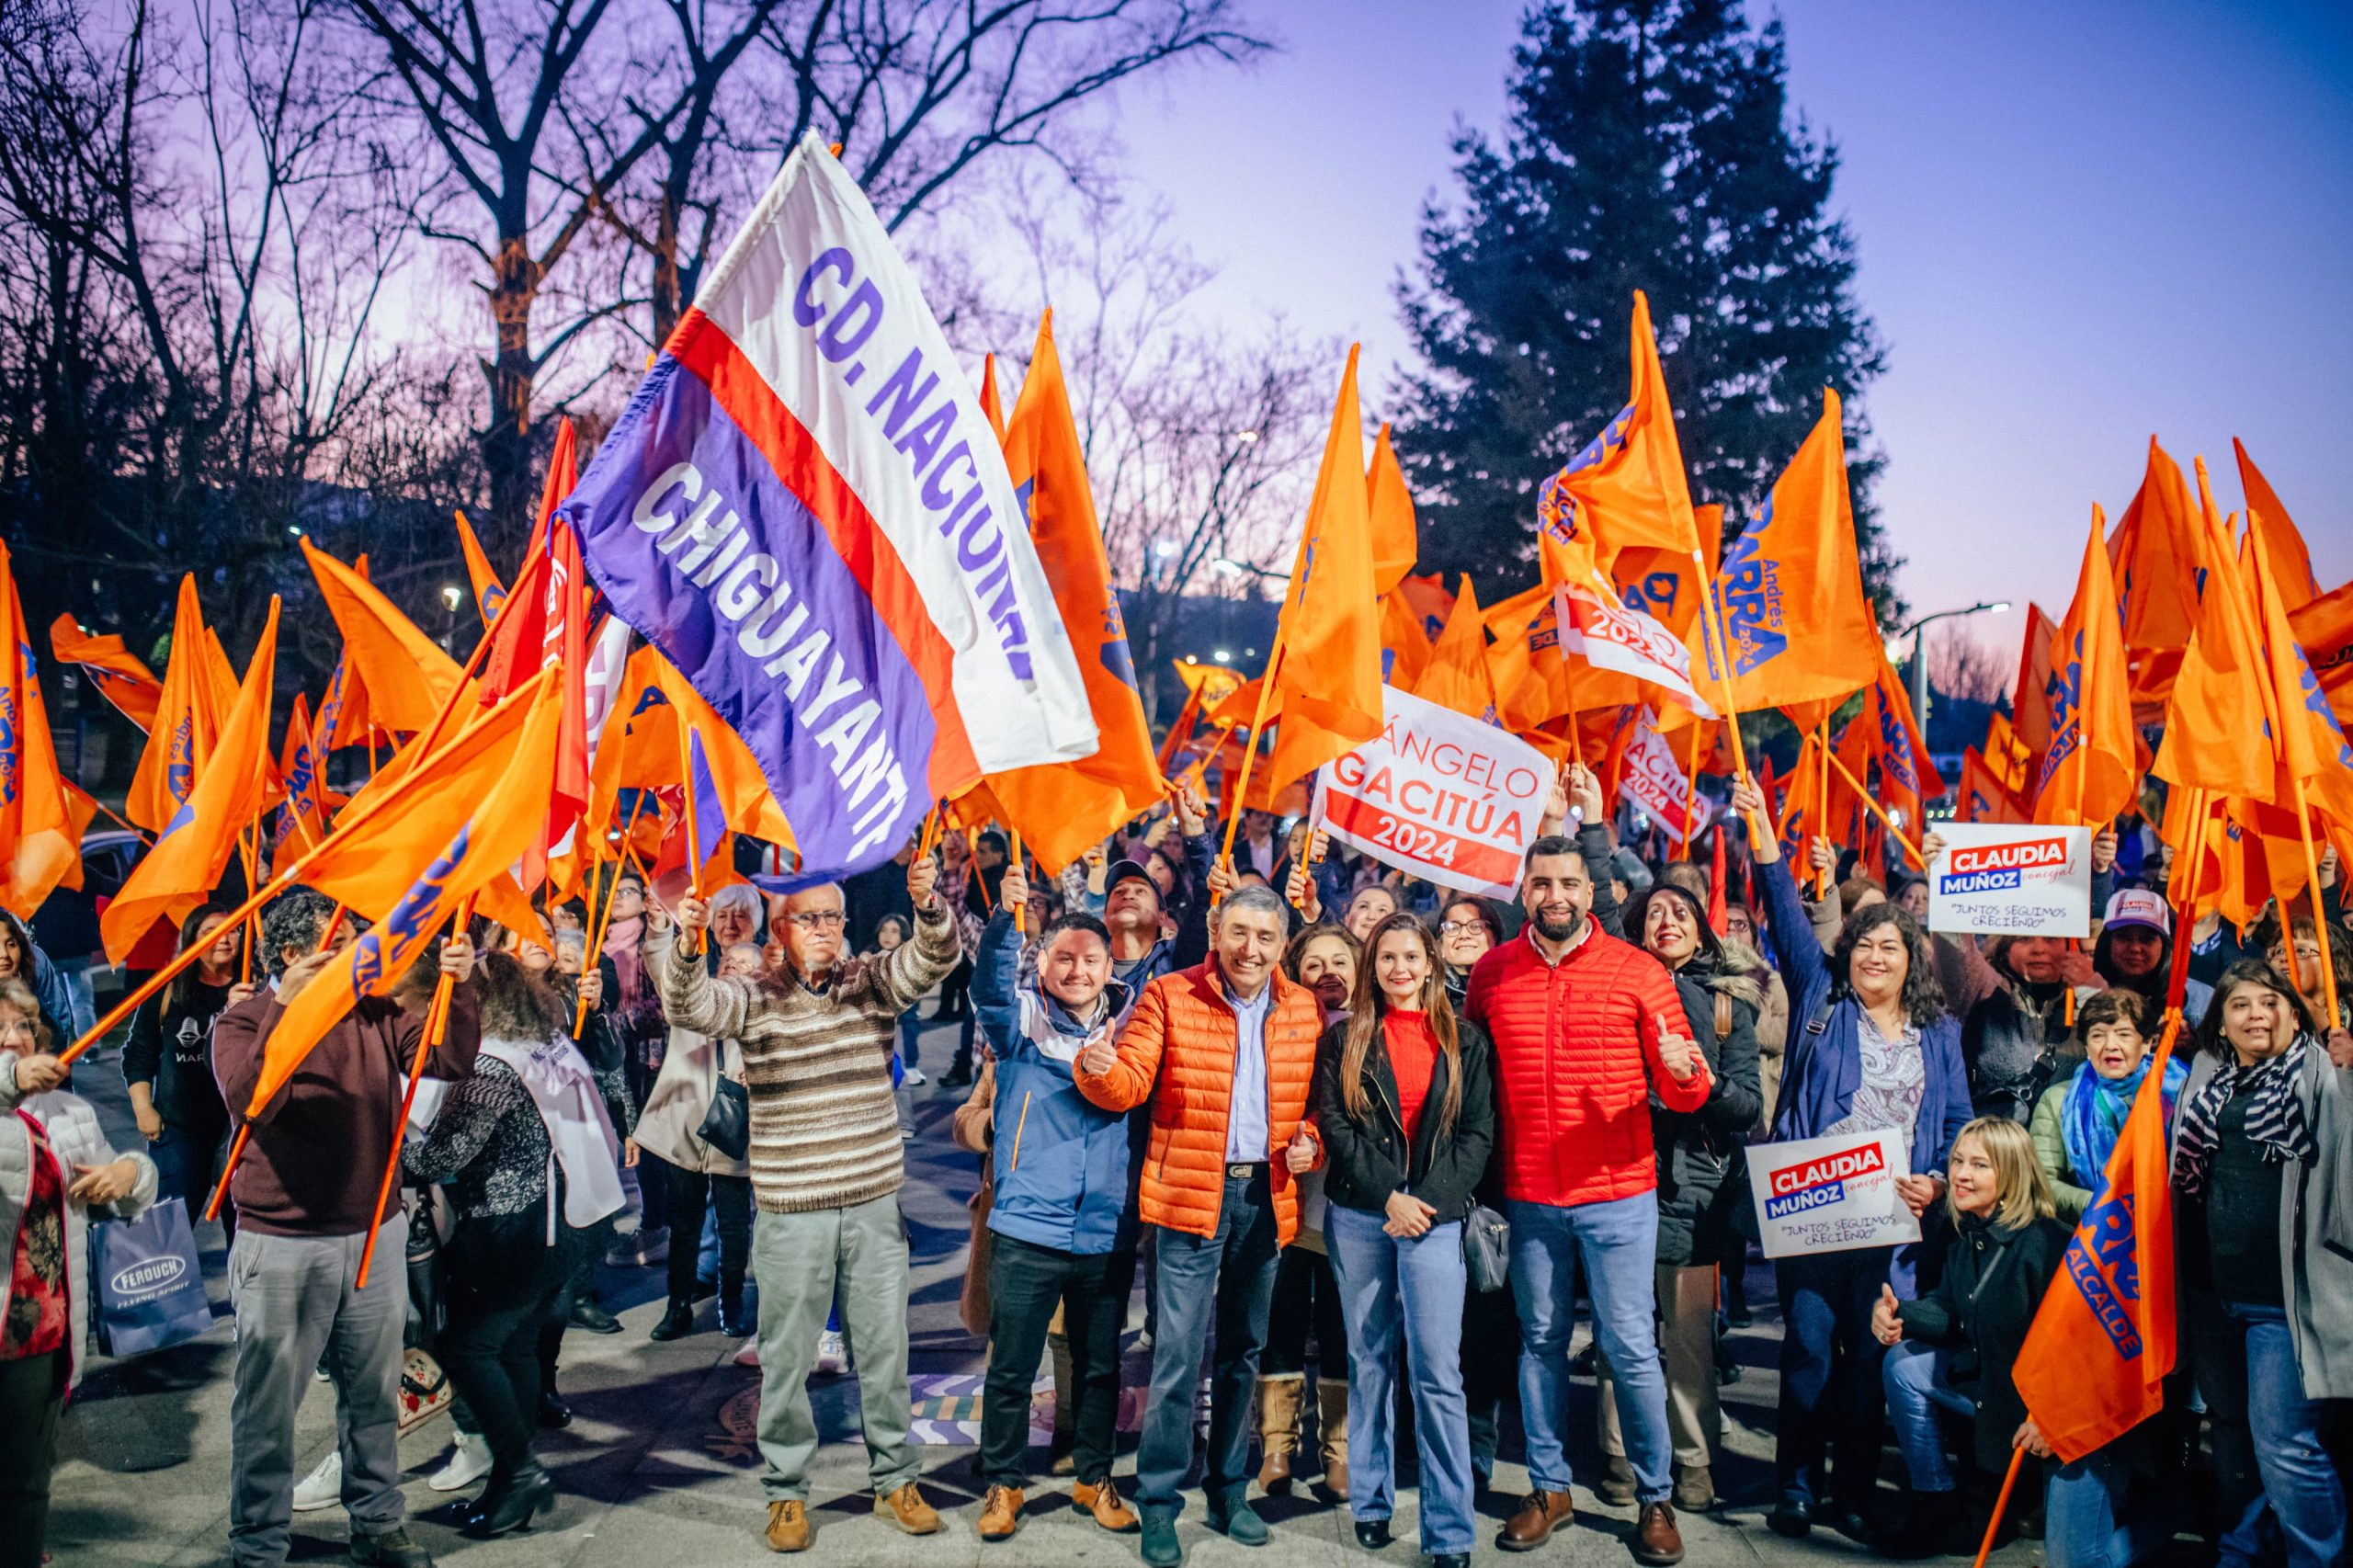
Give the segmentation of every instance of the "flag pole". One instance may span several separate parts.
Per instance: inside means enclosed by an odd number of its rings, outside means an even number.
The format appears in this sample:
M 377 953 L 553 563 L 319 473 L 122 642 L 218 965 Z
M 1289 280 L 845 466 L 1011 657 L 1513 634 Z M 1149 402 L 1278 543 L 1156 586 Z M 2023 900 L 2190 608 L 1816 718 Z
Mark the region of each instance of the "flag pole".
M 1826 836 L 1829 812 L 1830 744 L 1827 714 L 1816 729 L 1819 776 L 1819 791 L 1817 799 L 1817 832 Z M 1827 869 L 1817 874 L 1817 901 L 1827 897 L 1830 891 L 1830 872 Z
M 686 850 L 689 877 L 688 895 L 699 901 L 702 897 L 700 881 L 701 861 L 692 762 L 692 733 L 683 713 L 677 715 L 678 748 L 682 772 L 684 824 L 687 835 Z M 699 957 L 703 951 L 703 933 L 697 930 L 688 951 Z
M 2327 920 L 2323 913 L 2318 862 L 2312 835 L 2304 780 L 2300 775 L 2290 774 L 2319 949 L 2318 961 L 2327 1015 L 2322 1034 L 2342 1027 Z M 2287 941 L 2292 954 L 2292 933 Z M 2283 927 L 2288 924 L 2282 911 Z
M 595 970 L 599 963 L 620 878 L 625 868 L 631 846 L 631 834 L 642 809 L 644 791 L 641 790 L 633 801 L 630 814 L 622 828 L 624 855 L 617 858 L 607 877 L 601 914 L 595 910 L 596 886 L 593 878 L 590 884 L 591 908 L 590 941 L 585 950 L 583 975 Z M 576 1041 L 585 1027 L 588 1007 L 584 995 L 577 1005 L 574 1037 Z
M 1982 1542 L 1975 1558 L 1974 1568 L 1984 1568 L 1994 1547 L 2001 1520 L 2005 1514 L 2027 1451 L 2024 1448 L 2014 1448 L 2010 1463 L 1998 1494 Z
M 1881 824 L 1887 832 L 1924 871 L 1927 864 L 1920 850 L 1894 822 L 1888 812 L 1855 778 L 1843 762 L 1826 752 L 1830 763 Z
M 1249 778 L 1261 742 L 1267 710 L 1286 648 L 1286 626 L 1279 624 L 1261 682 L 1261 687 L 1239 777 L 1227 792 L 1228 799 L 1223 802 L 1227 818 L 1220 864 L 1231 874 L 1233 851 Z
M 1702 641 L 1709 661 L 1717 671 L 1724 721 L 1729 731 L 1736 777 L 1747 777 L 1747 766 L 1732 689 L 1728 641 L 1712 592 L 1712 574 L 1701 551 L 1696 548 L 1690 552 L 1701 589 Z M 1761 847 L 1756 823 L 1752 820 L 1745 824 L 1752 851 Z
M 1688 774 L 1687 787 L 1686 814 L 1681 838 L 1681 854 L 1686 860 L 1689 859 L 1697 808 L 1700 722 L 1694 714 L 1691 728 L 1691 740 L 1688 754 Z
M 1020 869 L 1022 855 L 1021 838 L 1017 830 L 1008 828 L 1009 851 L 1008 856 L 1008 868 L 1017 870 Z M 1027 901 L 1022 905 L 1012 907 L 1014 928 L 1017 934 L 1026 936 Z
M 375 1247 L 401 1163 L 404 1131 L 429 1053 L 443 1041 L 455 980 L 446 971 L 441 973 L 420 1035 L 393 1133 L 392 1148 L 371 1211 L 372 1217 L 355 1281 L 355 1289 L 366 1289 Z M 452 936 L 465 937 L 474 910 L 475 899 L 471 894 L 460 903 L 452 918 Z

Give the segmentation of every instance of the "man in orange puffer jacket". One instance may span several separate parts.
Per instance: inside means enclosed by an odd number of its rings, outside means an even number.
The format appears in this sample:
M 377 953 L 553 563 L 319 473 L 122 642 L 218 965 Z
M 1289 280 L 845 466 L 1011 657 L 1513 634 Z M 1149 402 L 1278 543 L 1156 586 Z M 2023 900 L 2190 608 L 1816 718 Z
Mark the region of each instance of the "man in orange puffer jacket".
M 1691 1039 L 1672 978 L 1650 953 L 1601 931 L 1590 917 L 1593 881 L 1578 847 L 1566 837 L 1544 836 L 1529 846 L 1521 887 L 1528 927 L 1479 960 L 1469 979 L 1464 1010 L 1492 1039 L 1501 1169 L 1511 1232 L 1510 1277 L 1523 1331 L 1519 1378 L 1532 1493 L 1497 1539 L 1504 1550 L 1533 1550 L 1571 1516 L 1570 1472 L 1563 1442 L 1577 1276 L 1582 1267 L 1594 1308 L 1597 1340 L 1616 1378 L 1616 1397 L 1641 1508 L 1631 1551 L 1645 1564 L 1674 1564 L 1684 1553 L 1673 1515 L 1665 1386 L 1654 1329 L 1657 1199 L 1652 1105 L 1696 1112 L 1712 1088 L 1704 1056 Z
M 1138 1191 L 1142 1220 L 1154 1230 L 1158 1326 L 1137 1470 L 1143 1562 L 1154 1568 L 1175 1568 L 1182 1555 L 1175 1527 L 1192 1450 L 1195 1379 L 1214 1323 L 1217 1326 L 1205 1486 L 1211 1527 L 1245 1544 L 1264 1544 L 1268 1528 L 1246 1502 L 1246 1445 L 1259 1351 L 1266 1336 L 1278 1255 L 1298 1229 L 1297 1176 L 1321 1163 L 1321 1142 L 1305 1121 L 1322 1014 L 1313 995 L 1276 968 L 1287 925 L 1282 903 L 1263 886 L 1228 892 L 1214 916 L 1211 960 L 1151 982 L 1115 1042 L 1100 1041 L 1080 1052 L 1073 1074 L 1082 1096 L 1115 1113 L 1151 1101 L 1151 1129 Z

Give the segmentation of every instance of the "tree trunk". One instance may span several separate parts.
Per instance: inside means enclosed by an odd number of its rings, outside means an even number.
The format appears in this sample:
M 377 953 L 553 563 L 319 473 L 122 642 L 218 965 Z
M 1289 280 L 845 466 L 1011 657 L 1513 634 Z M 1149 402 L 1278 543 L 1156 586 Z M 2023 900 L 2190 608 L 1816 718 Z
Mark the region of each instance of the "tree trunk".
M 651 290 L 654 334 L 657 348 L 665 345 L 683 314 L 682 281 L 677 255 L 680 239 L 680 210 L 672 187 L 665 183 L 659 199 L 654 238 Z
M 489 301 L 495 328 L 496 358 L 483 363 L 489 398 L 487 425 L 481 438 L 494 528 L 507 557 L 517 557 L 534 517 L 537 494 L 532 470 L 530 435 L 537 366 L 530 349 L 529 317 L 540 276 L 524 236 L 511 233 L 501 240 Z

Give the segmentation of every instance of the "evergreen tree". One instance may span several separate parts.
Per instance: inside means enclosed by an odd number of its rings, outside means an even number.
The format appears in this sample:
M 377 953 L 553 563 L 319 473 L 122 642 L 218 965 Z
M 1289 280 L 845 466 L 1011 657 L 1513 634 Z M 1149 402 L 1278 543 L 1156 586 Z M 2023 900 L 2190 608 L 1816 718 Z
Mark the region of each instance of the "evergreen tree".
M 1402 379 L 1394 439 L 1417 491 L 1425 562 L 1472 573 L 1501 592 L 1530 579 L 1538 486 L 1622 407 L 1628 383 L 1628 328 L 1633 290 L 1648 292 L 1695 503 L 1721 502 L 1731 538 L 1818 418 L 1825 384 L 1843 396 L 1865 582 L 1884 619 L 1897 614 L 1892 556 L 1873 521 L 1869 489 L 1881 460 L 1856 449 L 1869 437 L 1859 393 L 1884 365 L 1873 326 L 1855 299 L 1853 235 L 1829 208 L 1837 154 L 1789 112 L 1780 23 L 1751 30 L 1736 0 L 1552 0 L 1531 8 L 1515 50 L 1507 123 L 1499 145 L 1473 130 L 1456 137 L 1459 208 L 1432 204 L 1423 213 L 1421 278 L 1400 287 L 1401 308 L 1425 364 Z

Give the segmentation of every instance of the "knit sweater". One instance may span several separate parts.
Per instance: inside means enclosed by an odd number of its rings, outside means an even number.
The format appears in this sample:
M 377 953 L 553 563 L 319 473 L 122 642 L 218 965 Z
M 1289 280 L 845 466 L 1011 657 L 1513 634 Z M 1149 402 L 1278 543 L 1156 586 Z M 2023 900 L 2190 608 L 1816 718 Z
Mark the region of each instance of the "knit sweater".
M 717 979 L 676 943 L 664 945 L 654 964 L 663 1004 L 671 1025 L 740 1043 L 750 1110 L 749 1163 L 756 1203 L 766 1212 L 794 1213 L 850 1207 L 895 1193 L 904 1183 L 904 1161 L 891 1074 L 898 1018 L 955 966 L 961 949 L 946 901 L 935 899 L 931 907 L 917 913 L 915 939 L 878 957 L 846 961 L 819 990 L 793 979 Z

